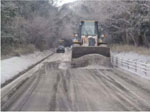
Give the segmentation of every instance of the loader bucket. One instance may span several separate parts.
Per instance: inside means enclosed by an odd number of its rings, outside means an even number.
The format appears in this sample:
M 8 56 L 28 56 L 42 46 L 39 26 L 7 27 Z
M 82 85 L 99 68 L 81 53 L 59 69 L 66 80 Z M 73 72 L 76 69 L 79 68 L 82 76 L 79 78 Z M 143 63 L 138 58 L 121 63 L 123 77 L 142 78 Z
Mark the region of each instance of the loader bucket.
M 90 47 L 92 46 L 89 47 L 85 46 L 87 47 L 80 46 L 78 47 L 73 47 L 72 50 L 72 59 L 81 57 L 88 54 L 98 54 L 108 57 L 110 57 L 110 48 L 106 47 L 98 47 L 100 46 L 96 47 Z

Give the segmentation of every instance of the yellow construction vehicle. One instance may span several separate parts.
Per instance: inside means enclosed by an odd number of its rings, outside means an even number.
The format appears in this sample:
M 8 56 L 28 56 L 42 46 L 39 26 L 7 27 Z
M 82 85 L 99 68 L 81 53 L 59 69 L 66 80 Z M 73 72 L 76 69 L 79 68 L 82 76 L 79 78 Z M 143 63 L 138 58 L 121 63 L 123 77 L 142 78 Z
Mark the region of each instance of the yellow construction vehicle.
M 108 48 L 106 43 L 103 42 L 105 41 L 103 41 L 105 37 L 104 33 L 103 35 L 102 32 L 98 29 L 100 29 L 98 23 L 98 21 L 90 21 L 84 20 L 86 21 L 81 21 L 79 28 L 78 34 L 74 35 L 73 41 L 72 54 L 72 58 L 78 58 L 85 55 L 90 54 L 98 54 L 108 57 L 110 57 L 110 48 Z

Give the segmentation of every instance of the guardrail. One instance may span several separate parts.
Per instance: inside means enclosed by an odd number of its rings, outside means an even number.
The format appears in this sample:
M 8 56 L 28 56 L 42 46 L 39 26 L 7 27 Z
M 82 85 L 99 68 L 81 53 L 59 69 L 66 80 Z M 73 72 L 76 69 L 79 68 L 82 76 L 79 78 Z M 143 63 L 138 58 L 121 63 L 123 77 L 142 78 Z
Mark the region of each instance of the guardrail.
M 150 79 L 150 63 L 145 63 L 141 62 L 128 59 L 120 58 L 116 56 L 111 56 L 111 62 L 113 66 L 126 70 L 131 72 L 137 75 L 139 75 L 145 78 Z

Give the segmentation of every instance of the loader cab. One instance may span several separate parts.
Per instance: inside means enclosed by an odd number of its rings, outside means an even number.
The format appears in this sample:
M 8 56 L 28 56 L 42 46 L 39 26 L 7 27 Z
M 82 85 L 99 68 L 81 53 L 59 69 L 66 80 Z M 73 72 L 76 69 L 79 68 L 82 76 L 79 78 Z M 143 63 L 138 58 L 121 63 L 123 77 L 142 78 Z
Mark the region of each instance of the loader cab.
M 75 34 L 73 40 L 72 55 L 72 59 L 78 58 L 88 54 L 98 54 L 108 57 L 110 57 L 110 48 L 107 47 L 107 43 L 106 45 L 103 41 L 102 30 L 101 31 L 99 26 L 98 28 L 98 22 L 96 21 L 88 21 L 84 20 L 86 21 L 81 21 L 80 26 L 79 24 L 78 34 L 76 37 Z
M 98 46 L 99 39 L 100 37 L 100 33 L 98 27 L 98 22 L 96 21 L 81 21 L 81 22 L 79 27 L 78 36 L 75 40 L 77 40 L 73 42 L 78 43 L 83 46 Z
M 97 28 L 98 22 L 94 21 L 81 21 L 81 26 L 80 24 L 81 30 L 78 32 L 81 32 L 81 36 L 94 36 L 98 35 L 98 26 Z

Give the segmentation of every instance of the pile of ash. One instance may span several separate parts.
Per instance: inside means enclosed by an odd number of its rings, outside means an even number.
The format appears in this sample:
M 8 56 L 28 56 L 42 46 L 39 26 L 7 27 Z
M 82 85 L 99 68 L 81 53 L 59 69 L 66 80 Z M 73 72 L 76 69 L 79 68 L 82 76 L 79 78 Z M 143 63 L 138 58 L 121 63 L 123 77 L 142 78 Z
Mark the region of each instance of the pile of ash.
M 83 56 L 79 58 L 72 59 L 72 60 L 71 64 L 72 68 L 83 67 L 85 67 L 93 65 L 95 66 L 95 65 L 99 66 L 112 67 L 111 61 L 109 57 L 107 57 L 97 54 L 90 54 Z

